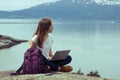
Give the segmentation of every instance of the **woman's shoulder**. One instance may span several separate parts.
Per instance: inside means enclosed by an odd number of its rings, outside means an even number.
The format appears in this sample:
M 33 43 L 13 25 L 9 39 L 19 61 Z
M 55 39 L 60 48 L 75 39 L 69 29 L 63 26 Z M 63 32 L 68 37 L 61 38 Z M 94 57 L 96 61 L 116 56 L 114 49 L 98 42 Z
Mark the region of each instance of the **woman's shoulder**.
M 33 38 L 37 38 L 38 36 L 39 35 L 34 35 Z
M 36 42 L 37 40 L 37 36 L 39 35 L 35 35 L 32 37 L 32 41 Z
M 51 44 L 52 43 L 54 42 L 53 37 L 51 34 L 48 34 L 49 38 L 48 36 L 48 40 Z

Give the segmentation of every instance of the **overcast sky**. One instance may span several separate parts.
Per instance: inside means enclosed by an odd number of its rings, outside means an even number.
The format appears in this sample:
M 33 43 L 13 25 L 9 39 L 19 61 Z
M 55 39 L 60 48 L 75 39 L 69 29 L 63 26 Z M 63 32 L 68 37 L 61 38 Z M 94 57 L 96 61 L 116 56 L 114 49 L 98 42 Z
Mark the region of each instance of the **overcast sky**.
M 58 0 L 0 0 L 0 10 L 10 11 L 23 9 L 27 8 L 40 4 L 50 2 L 54 2 Z

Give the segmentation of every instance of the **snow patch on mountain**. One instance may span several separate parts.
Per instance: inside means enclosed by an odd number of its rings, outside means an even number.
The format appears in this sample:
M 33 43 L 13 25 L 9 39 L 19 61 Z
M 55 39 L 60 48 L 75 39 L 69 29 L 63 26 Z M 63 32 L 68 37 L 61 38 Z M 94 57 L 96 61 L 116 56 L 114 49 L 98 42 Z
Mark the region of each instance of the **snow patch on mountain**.
M 120 5 L 120 0 L 67 0 L 68 2 L 72 1 L 72 3 L 82 3 L 89 4 L 93 4 L 106 5 Z
M 120 0 L 92 0 L 98 4 L 107 5 L 120 5 Z

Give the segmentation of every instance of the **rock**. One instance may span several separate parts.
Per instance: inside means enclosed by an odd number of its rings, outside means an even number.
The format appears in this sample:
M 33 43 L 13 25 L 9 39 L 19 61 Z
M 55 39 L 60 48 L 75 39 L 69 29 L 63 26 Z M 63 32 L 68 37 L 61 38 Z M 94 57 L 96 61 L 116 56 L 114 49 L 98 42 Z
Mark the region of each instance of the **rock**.
M 14 71 L 3 71 L 5 72 L 0 72 L 0 80 L 105 80 L 105 78 L 92 77 L 83 75 L 79 75 L 68 73 L 57 72 L 42 74 L 37 74 L 23 75 L 12 76 L 8 75 L 12 72 L 16 72 Z M 114 80 L 112 79 L 106 79 L 109 80 Z
M 23 42 L 28 42 L 28 40 L 21 40 L 17 39 L 4 35 L 0 35 L 0 49 L 10 48 L 11 47 L 15 45 L 19 44 Z

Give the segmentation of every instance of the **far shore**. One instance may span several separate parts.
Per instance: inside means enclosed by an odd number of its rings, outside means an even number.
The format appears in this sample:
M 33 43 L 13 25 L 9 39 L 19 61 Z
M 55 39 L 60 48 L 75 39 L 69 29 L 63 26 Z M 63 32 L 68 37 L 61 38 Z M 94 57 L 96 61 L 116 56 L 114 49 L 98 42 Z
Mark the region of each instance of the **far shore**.
M 28 42 L 28 40 L 24 40 L 13 38 L 9 36 L 4 35 L 0 35 L 0 49 L 4 49 L 9 48 L 16 45 L 24 42 Z

